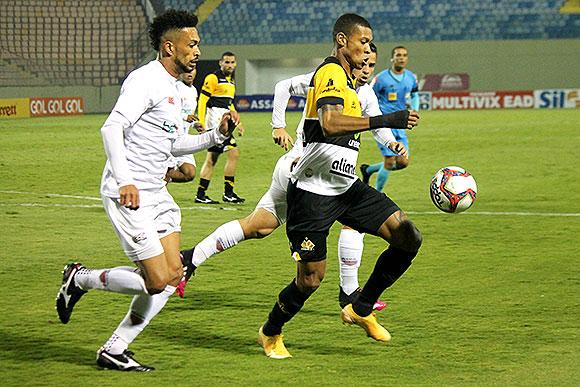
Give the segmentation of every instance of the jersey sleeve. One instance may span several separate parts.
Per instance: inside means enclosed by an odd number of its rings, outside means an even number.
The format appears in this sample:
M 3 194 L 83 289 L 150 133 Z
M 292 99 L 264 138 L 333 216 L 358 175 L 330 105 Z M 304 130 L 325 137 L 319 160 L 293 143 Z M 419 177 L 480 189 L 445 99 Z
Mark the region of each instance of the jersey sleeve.
M 210 74 L 205 77 L 204 83 L 202 87 L 198 103 L 198 114 L 199 122 L 205 125 L 206 106 L 209 99 L 215 92 L 216 87 L 218 82 L 216 74 Z
M 314 73 L 309 73 L 300 75 L 280 81 L 275 86 L 273 104 L 272 120 L 271 122 L 272 128 L 286 128 L 285 114 L 287 105 L 290 98 L 292 96 L 306 97 L 311 79 Z
M 346 74 L 340 65 L 332 63 L 325 66 L 319 69 L 314 77 L 314 99 L 316 102 L 316 108 L 318 109 L 325 105 L 344 105 L 344 102 L 348 86 Z
M 413 82 L 411 92 L 411 107 L 412 109 L 417 111 L 419 110 L 420 102 L 418 91 L 418 85 L 417 76 L 413 73 L 411 73 L 413 78 Z
M 127 123 L 124 128 L 134 125 L 144 112 L 151 108 L 154 104 L 147 86 L 147 82 L 142 82 L 136 77 L 128 77 L 122 85 L 119 97 L 112 111 L 119 114 L 126 119 Z
M 374 77 L 370 84 L 375 94 L 379 94 L 381 92 L 381 88 L 382 88 L 379 76 L 378 75 Z

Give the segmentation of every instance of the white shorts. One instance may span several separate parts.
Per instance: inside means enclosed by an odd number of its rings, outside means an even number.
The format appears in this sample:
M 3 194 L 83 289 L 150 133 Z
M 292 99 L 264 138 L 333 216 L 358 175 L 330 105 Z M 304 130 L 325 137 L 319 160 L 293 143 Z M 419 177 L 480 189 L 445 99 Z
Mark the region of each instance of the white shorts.
M 194 158 L 193 155 L 187 154 L 189 155 L 184 155 L 176 157 L 172 157 L 170 158 L 168 163 L 170 168 L 174 168 L 179 167 L 185 163 L 191 164 L 196 167 L 196 163 Z
M 206 116 L 205 121 L 207 130 L 214 129 L 218 127 L 224 114 L 230 111 L 229 109 L 215 107 L 211 107 L 206 110 Z
M 286 194 L 290 176 L 290 170 L 294 157 L 287 154 L 279 159 L 275 167 L 273 172 L 271 185 L 268 190 L 259 201 L 256 208 L 262 208 L 271 213 L 276 217 L 280 224 L 280 225 L 286 223 L 287 201 Z
M 140 207 L 135 211 L 120 205 L 119 198 L 102 196 L 103 205 L 116 233 L 119 238 L 125 254 L 133 261 L 139 261 L 160 255 L 164 252 L 160 239 L 175 232 L 180 232 L 181 213 L 178 206 L 165 187 L 157 191 L 139 190 Z

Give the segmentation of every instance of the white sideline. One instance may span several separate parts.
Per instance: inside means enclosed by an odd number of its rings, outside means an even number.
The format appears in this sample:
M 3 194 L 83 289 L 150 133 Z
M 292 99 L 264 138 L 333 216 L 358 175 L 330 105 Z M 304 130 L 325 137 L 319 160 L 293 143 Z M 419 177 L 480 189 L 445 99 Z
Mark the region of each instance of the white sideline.
M 500 211 L 496 212 L 486 211 L 467 211 L 458 215 L 506 216 L 528 216 L 551 217 L 579 217 L 580 213 L 551 213 L 529 212 L 504 212 Z M 85 205 L 81 204 L 64 204 L 50 203 L 46 204 L 38 203 L 0 203 L 2 207 L 12 206 L 33 207 L 53 207 L 76 208 L 102 208 L 102 205 L 98 204 Z M 21 191 L 0 190 L 0 193 L 8 194 L 29 195 L 68 198 L 82 199 L 101 202 L 100 198 L 85 196 L 71 195 L 52 193 L 40 193 Z M 199 206 L 195 206 L 181 207 L 181 210 L 214 210 L 239 211 L 239 208 L 231 208 L 219 206 Z M 445 213 L 438 211 L 404 211 L 412 215 L 445 215 Z

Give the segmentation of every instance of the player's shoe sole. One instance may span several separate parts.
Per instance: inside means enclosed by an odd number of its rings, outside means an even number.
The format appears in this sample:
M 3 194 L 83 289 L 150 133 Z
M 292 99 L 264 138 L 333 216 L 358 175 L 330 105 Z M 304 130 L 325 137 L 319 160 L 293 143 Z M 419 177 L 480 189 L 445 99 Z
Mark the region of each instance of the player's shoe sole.
M 132 351 L 126 350 L 121 354 L 117 355 L 113 355 L 102 348 L 97 353 L 97 363 L 99 367 L 113 370 L 139 372 L 149 372 L 155 370 L 155 368 L 150 366 L 141 364 L 133 358 L 134 353 Z
M 291 358 L 292 356 L 288 351 L 283 342 L 283 335 L 267 336 L 263 333 L 263 327 L 260 327 L 258 334 L 258 344 L 262 346 L 266 355 L 267 356 L 273 359 L 280 359 Z
M 75 284 L 74 278 L 77 272 L 84 267 L 82 264 L 74 262 L 66 265 L 62 273 L 63 275 L 62 284 L 56 298 L 56 309 L 60 320 L 63 324 L 67 324 L 69 322 L 74 306 L 87 291 L 84 290 Z
M 365 330 L 368 336 L 377 341 L 386 342 L 391 341 L 391 335 L 383 326 L 378 323 L 373 313 L 365 317 L 360 316 L 353 311 L 352 304 L 350 304 L 343 308 L 341 314 L 341 318 L 344 323 L 350 325 L 354 324 L 359 326 Z

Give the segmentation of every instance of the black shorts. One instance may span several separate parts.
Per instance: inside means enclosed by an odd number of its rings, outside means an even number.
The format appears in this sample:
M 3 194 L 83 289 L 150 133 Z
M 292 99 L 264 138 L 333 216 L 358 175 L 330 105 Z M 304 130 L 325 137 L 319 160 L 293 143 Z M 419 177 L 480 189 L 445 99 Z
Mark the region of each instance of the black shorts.
M 295 260 L 308 262 L 325 260 L 327 252 L 326 241 L 331 226 L 337 221 L 358 231 L 375 235 L 387 218 L 400 209 L 385 193 L 379 192 L 358 180 L 344 193 L 336 196 L 326 196 L 316 194 L 297 188 L 295 183 L 290 182 L 287 193 L 287 224 L 286 228 L 292 254 Z
M 237 147 L 237 143 L 235 139 L 233 137 L 229 137 L 222 143 L 208 148 L 208 152 L 220 153 L 220 154 L 228 151 L 236 147 Z

